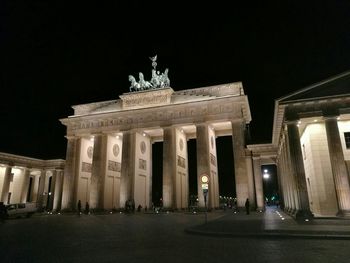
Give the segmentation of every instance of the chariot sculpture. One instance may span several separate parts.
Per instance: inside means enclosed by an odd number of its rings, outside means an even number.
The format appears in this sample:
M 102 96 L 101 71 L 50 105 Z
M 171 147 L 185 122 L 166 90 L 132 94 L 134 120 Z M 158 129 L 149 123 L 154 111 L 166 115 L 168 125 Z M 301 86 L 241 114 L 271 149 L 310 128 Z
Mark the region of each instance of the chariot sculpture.
M 152 62 L 152 77 L 150 81 L 146 81 L 142 72 L 139 72 L 139 81 L 137 82 L 134 76 L 130 75 L 129 76 L 129 81 L 131 82 L 130 91 L 130 92 L 135 91 L 140 91 L 153 89 L 157 89 L 161 88 L 170 87 L 170 80 L 168 76 L 168 69 L 167 67 L 163 73 L 161 73 L 156 70 L 157 62 L 156 63 L 157 58 L 157 54 L 156 56 L 150 58 Z

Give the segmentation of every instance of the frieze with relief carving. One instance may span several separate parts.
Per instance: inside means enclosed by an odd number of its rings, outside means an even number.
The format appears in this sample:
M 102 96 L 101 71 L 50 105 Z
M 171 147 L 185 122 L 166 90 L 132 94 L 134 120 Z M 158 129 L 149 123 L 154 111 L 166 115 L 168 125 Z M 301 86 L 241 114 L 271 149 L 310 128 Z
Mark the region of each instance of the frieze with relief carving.
M 122 112 L 118 112 L 119 117 L 108 116 L 108 120 L 88 120 L 80 122 L 76 120 L 74 123 L 67 122 L 69 132 L 80 130 L 97 131 L 104 127 L 108 127 L 122 129 L 129 129 L 135 127 L 140 127 L 140 124 L 147 128 L 147 123 L 161 122 L 166 121 L 164 122 L 180 123 L 183 118 L 185 122 L 189 119 L 195 122 L 198 117 L 200 121 L 204 118 L 208 118 L 212 115 L 223 115 L 223 118 L 241 118 L 241 102 L 233 106 L 232 102 L 220 103 L 220 105 L 216 102 L 209 105 L 202 105 L 195 107 L 192 105 L 188 105 L 181 107 L 181 109 L 169 106 L 169 109 L 164 108 L 161 112 L 150 109 L 147 113 L 147 109 L 144 109 L 141 113 L 135 111 L 133 115 L 121 116 Z M 219 120 L 220 116 L 216 119 Z

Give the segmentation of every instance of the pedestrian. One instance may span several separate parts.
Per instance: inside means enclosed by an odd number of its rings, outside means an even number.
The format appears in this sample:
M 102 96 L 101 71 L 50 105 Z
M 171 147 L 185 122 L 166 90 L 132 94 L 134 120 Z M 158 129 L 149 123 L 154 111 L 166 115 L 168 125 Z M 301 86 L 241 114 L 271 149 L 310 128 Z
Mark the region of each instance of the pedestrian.
M 143 207 L 139 204 L 137 208 L 137 211 L 140 212 L 142 208 Z
M 7 217 L 7 211 L 6 207 L 3 202 L 0 202 L 0 219 L 3 223 L 4 221 Z
M 78 211 L 78 215 L 82 214 L 81 213 L 81 200 L 79 200 L 77 205 Z
M 234 201 L 233 208 L 234 212 L 233 210 L 234 213 L 238 212 L 237 200 L 236 199 Z
M 89 204 L 90 203 L 86 202 L 85 209 L 85 213 L 88 214 L 89 214 Z
M 249 205 L 250 207 L 249 200 L 247 197 L 245 204 L 246 212 L 247 216 L 249 213 L 249 207 L 250 209 Z

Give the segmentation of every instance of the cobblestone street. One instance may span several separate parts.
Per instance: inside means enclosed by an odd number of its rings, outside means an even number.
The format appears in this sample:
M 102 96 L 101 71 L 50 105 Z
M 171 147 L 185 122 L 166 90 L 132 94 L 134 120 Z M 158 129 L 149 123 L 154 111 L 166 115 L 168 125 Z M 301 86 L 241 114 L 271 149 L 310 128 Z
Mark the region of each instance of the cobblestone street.
M 1 262 L 168 262 L 309 262 L 334 262 L 338 263 L 349 262 L 350 252 L 348 248 L 350 240 L 340 240 L 272 238 L 265 239 L 250 237 L 230 238 L 193 235 L 185 233 L 184 229 L 204 223 L 204 214 L 193 215 L 181 213 L 159 214 L 150 214 L 136 213 L 134 214 L 90 215 L 49 215 L 37 216 L 27 219 L 19 219 L 9 220 L 0 225 L 0 248 Z M 224 216 L 223 212 L 208 213 L 209 222 Z

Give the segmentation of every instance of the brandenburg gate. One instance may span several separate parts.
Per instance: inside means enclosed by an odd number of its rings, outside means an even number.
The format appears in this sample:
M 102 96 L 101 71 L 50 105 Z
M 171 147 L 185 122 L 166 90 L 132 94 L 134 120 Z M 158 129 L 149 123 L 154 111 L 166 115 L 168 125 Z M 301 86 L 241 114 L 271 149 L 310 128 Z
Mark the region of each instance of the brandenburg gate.
M 201 176 L 205 174 L 209 177 L 208 208 L 219 207 L 219 191 L 217 159 L 216 136 L 232 136 L 234 161 L 233 159 L 237 200 L 238 206 L 243 207 L 246 198 L 250 198 L 252 205 L 257 199 L 259 204 L 263 203 L 262 182 L 254 182 L 251 159 L 247 154 L 245 143 L 245 134 L 246 126 L 251 120 L 249 104 L 241 82 L 184 90 L 174 91 L 170 86 L 167 69 L 161 74 L 156 69 L 156 56 L 153 60 L 152 81 L 145 81 L 141 72 L 138 83 L 132 75 L 128 76 L 131 83 L 130 92 L 120 95 L 119 99 L 73 106 L 74 115 L 60 120 L 67 128 L 67 151 L 63 185 L 62 209 L 74 210 L 79 199 L 84 206 L 87 201 L 92 209 L 116 209 L 124 207 L 127 200 L 133 200 L 135 204 L 150 207 L 152 203 L 152 143 L 163 141 L 163 156 L 156 156 L 163 159 L 163 180 L 162 191 L 163 207 L 170 209 L 183 209 L 189 206 L 189 182 L 187 140 L 195 138 L 197 151 L 197 174 L 199 206 L 205 206 L 200 181 Z

